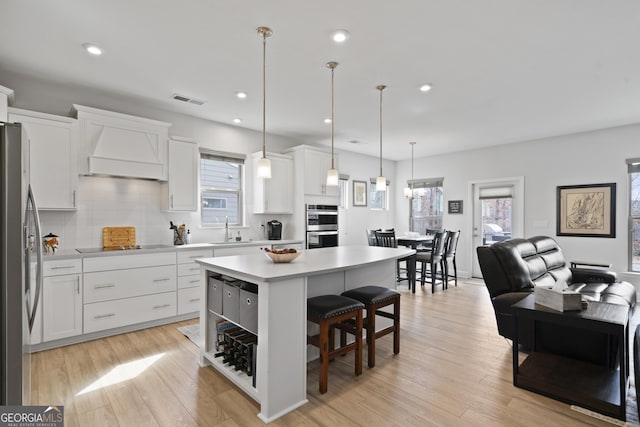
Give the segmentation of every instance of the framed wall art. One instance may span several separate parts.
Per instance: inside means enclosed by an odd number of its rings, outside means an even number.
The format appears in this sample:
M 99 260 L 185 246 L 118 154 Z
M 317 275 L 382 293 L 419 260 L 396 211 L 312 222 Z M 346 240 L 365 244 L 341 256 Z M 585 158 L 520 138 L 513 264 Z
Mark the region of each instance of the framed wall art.
M 463 212 L 463 201 L 461 200 L 449 200 L 448 203 L 448 213 L 451 214 L 462 214 Z
M 615 209 L 616 183 L 563 186 L 557 186 L 557 236 L 596 237 L 615 238 Z
M 367 207 L 367 181 L 359 181 L 353 180 L 353 207 Z

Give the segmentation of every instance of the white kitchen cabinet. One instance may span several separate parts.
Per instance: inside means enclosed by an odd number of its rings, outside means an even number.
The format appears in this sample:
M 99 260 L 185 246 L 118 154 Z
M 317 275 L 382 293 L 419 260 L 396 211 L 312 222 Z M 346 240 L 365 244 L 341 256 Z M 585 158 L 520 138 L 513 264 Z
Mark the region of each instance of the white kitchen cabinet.
M 176 291 L 171 292 L 93 303 L 84 305 L 84 332 L 88 333 L 141 323 L 164 318 L 171 317 L 176 315 Z
M 172 137 L 169 141 L 169 155 L 168 162 L 169 166 L 168 177 L 168 211 L 198 211 L 198 147 L 196 141 L 186 138 Z
M 266 153 L 271 162 L 271 168 L 272 178 L 265 179 L 254 177 L 254 182 L 253 213 L 258 214 L 268 213 L 275 214 L 289 214 L 293 213 L 293 158 L 290 156 L 271 153 Z M 257 170 L 257 162 L 262 156 L 262 152 L 252 153 L 253 167 L 253 171 Z
M 199 248 L 195 249 L 177 249 L 177 272 L 178 280 L 177 303 L 177 314 L 180 315 L 189 313 L 193 313 L 195 318 L 200 309 L 200 302 L 201 298 L 200 291 L 200 265 L 194 261 L 200 258 L 209 258 L 213 256 L 213 250 L 210 248 Z
M 324 152 L 311 149 L 304 149 L 304 165 L 305 169 L 304 176 L 304 191 L 306 195 L 333 196 L 338 196 L 338 186 L 326 186 L 326 178 L 327 172 L 331 167 L 331 153 Z
M 44 278 L 43 289 L 43 341 L 50 341 L 82 334 L 82 276 L 78 274 L 47 277 Z
M 9 108 L 9 121 L 22 123 L 23 130 L 23 138 L 28 141 L 29 151 L 29 173 L 30 181 L 39 210 L 75 210 L 77 206 L 76 194 L 78 181 L 76 140 L 74 128 L 77 124 L 75 119 L 13 108 Z
M 53 260 L 45 261 L 43 267 L 43 275 L 42 304 L 40 312 L 42 313 L 42 339 L 45 342 L 80 335 L 83 329 L 82 320 L 83 299 L 82 292 L 82 264 L 80 259 L 69 259 L 67 260 Z
M 177 279 L 176 252 L 149 253 L 88 257 L 83 259 L 84 283 L 83 330 L 84 334 L 176 316 L 177 312 Z
M 84 275 L 84 304 L 97 302 L 165 292 L 176 291 L 176 265 L 162 266 L 86 273 Z

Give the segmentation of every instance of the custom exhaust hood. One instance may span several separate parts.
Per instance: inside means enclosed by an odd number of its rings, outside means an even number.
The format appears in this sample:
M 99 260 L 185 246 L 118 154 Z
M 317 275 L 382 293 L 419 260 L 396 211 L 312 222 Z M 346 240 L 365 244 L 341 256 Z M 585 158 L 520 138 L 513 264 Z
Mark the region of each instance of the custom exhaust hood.
M 77 115 L 79 130 L 79 151 L 82 158 L 80 174 L 89 175 L 108 175 L 122 177 L 148 179 L 166 181 L 167 175 L 168 129 L 172 124 L 164 122 L 73 104 L 74 111 Z

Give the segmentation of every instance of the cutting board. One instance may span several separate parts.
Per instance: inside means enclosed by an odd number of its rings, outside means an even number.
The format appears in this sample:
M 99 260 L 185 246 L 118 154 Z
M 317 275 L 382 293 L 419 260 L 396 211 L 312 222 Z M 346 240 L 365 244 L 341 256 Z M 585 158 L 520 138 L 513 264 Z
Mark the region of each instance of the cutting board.
M 135 227 L 125 226 L 119 227 L 103 227 L 103 248 L 117 248 L 121 246 L 128 247 L 135 247 L 136 245 Z

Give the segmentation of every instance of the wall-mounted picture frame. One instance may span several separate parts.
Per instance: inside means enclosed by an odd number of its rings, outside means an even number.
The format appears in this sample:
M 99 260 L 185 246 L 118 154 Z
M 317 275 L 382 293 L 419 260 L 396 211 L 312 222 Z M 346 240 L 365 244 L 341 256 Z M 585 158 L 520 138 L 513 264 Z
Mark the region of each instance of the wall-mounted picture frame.
M 449 200 L 448 203 L 448 213 L 451 214 L 462 214 L 463 212 L 463 200 Z
M 557 236 L 593 237 L 615 238 L 615 218 L 616 184 L 612 183 L 597 184 L 562 186 L 557 186 Z
M 353 180 L 353 207 L 367 207 L 367 181 L 361 181 Z

